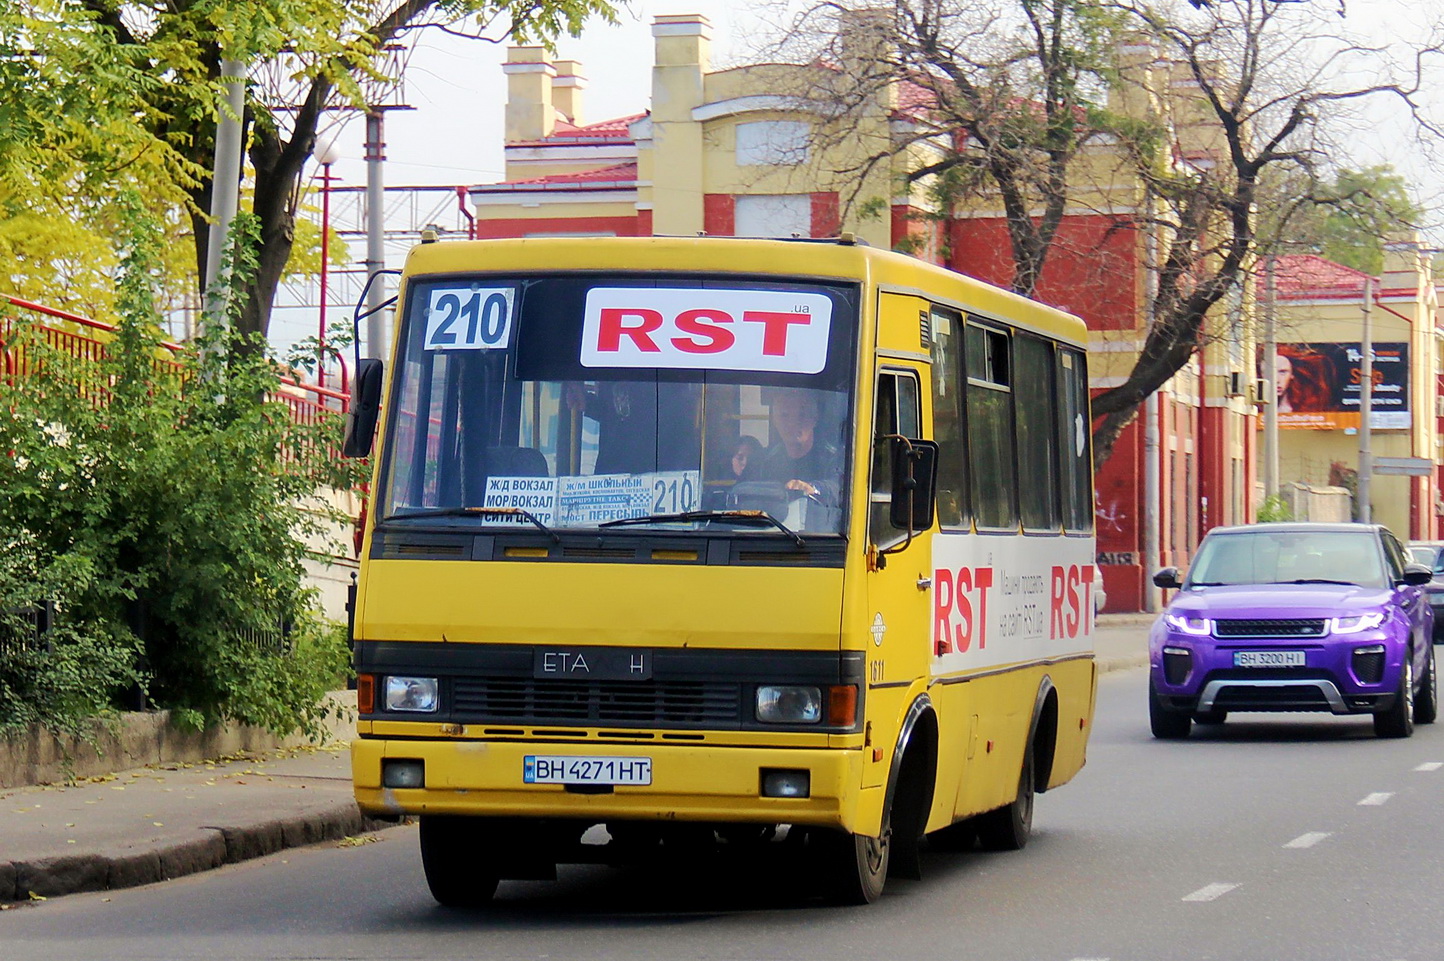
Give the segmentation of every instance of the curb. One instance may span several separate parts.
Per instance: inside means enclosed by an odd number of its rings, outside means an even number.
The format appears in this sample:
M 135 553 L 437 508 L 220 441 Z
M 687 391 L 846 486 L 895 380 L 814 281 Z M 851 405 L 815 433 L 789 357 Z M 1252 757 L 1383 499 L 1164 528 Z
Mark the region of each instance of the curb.
M 172 879 L 271 854 L 282 850 L 342 838 L 399 824 L 366 817 L 352 801 L 310 814 L 238 827 L 208 827 L 202 837 L 145 850 L 60 856 L 20 862 L 0 861 L 0 903 L 94 891 L 121 889 Z

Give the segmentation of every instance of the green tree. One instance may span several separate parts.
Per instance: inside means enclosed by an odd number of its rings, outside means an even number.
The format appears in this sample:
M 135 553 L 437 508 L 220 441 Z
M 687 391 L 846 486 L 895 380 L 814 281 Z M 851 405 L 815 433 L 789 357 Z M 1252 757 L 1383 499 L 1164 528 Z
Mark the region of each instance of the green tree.
M 114 319 L 116 257 L 111 243 L 120 219 L 113 198 L 124 192 L 139 193 L 151 209 L 179 209 L 202 171 L 153 130 L 159 119 L 149 101 L 165 83 L 160 75 L 137 63 L 73 4 L 62 0 L 0 4 L 0 290 L 103 319 Z
M 1338 171 L 1331 181 L 1320 184 L 1312 193 L 1291 193 L 1302 200 L 1291 219 L 1287 232 L 1290 249 L 1315 249 L 1325 258 L 1374 275 L 1383 267 L 1383 246 L 1388 237 L 1423 225 L 1424 212 L 1411 196 L 1406 182 L 1390 164 L 1356 170 L 1344 168 Z
M 388 48 L 410 32 L 430 27 L 453 29 L 469 25 L 477 37 L 551 43 L 562 33 L 577 34 L 588 16 L 614 17 L 609 0 L 237 0 L 225 3 L 185 0 L 158 5 L 122 0 L 47 0 L 59 6 L 57 16 L 91 34 L 95 44 L 111 44 L 128 65 L 165 81 L 140 88 L 149 131 L 201 174 L 177 184 L 186 192 L 197 277 L 204 277 L 210 227 L 211 170 L 218 122 L 223 59 L 243 62 L 251 76 L 242 117 L 254 190 L 247 199 L 261 236 L 255 276 L 244 291 L 239 323 L 241 331 L 265 334 L 276 289 L 287 268 L 296 236 L 296 214 L 304 165 L 312 153 L 319 123 L 328 109 L 378 104 L 399 76 L 387 73 Z M 81 83 L 91 79 L 83 68 L 74 75 Z

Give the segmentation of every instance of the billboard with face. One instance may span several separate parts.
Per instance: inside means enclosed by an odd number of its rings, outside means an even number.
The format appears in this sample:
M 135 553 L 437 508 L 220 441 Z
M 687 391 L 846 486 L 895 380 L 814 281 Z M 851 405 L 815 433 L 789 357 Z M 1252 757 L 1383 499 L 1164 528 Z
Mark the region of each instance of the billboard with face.
M 1362 356 L 1360 342 L 1291 342 L 1278 344 L 1274 377 L 1280 429 L 1335 429 L 1360 427 Z M 1409 344 L 1401 342 L 1373 343 L 1371 406 L 1373 429 L 1408 429 L 1412 421 L 1409 406 Z M 1260 351 L 1260 377 L 1264 375 Z

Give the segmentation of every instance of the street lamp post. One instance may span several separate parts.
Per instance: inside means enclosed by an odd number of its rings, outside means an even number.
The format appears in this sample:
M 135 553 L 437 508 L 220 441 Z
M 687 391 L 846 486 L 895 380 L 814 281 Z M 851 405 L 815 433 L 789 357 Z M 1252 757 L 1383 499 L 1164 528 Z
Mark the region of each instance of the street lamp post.
M 330 141 L 320 147 L 315 154 L 316 158 L 322 165 L 322 214 L 319 287 L 318 333 L 316 382 L 318 386 L 325 387 L 325 345 L 327 326 L 328 277 L 329 257 L 329 195 L 332 178 L 331 167 L 339 158 L 339 151 L 334 141 Z

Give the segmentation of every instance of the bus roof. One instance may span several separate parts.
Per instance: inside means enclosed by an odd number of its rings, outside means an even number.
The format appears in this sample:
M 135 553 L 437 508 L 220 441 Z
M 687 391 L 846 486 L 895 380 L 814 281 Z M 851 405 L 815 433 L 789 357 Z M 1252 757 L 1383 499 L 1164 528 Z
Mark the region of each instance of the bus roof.
M 468 273 L 553 273 L 559 270 L 623 272 L 731 273 L 752 276 L 769 275 L 862 281 L 881 288 L 916 294 L 963 311 L 1007 320 L 1080 345 L 1087 345 L 1087 328 L 1078 317 L 957 272 L 902 254 L 843 240 L 780 240 L 713 237 L 543 237 L 531 238 L 421 243 L 410 250 L 404 272 L 407 276 Z

